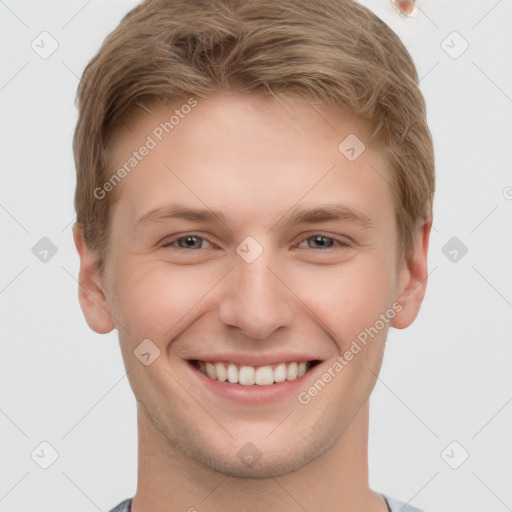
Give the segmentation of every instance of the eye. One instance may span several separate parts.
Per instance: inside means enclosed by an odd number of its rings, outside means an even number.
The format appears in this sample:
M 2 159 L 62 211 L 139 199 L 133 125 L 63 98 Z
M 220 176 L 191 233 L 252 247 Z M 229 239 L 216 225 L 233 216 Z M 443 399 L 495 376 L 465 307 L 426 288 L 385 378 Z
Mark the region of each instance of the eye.
M 203 244 L 208 242 L 202 238 L 198 236 L 194 235 L 186 235 L 169 241 L 162 245 L 163 248 L 170 247 L 175 247 L 179 249 L 192 250 L 197 250 L 203 248 Z
M 336 247 L 343 248 L 349 247 L 348 244 L 340 240 L 320 234 L 316 234 L 306 239 L 301 243 L 307 242 L 307 248 L 317 249 L 324 250 L 328 250 L 332 249 Z
M 314 249 L 318 249 L 321 251 L 329 251 L 338 248 L 342 249 L 350 246 L 341 240 L 321 234 L 316 234 L 305 239 L 299 244 L 298 248 Z M 197 251 L 206 248 L 205 244 L 209 244 L 209 242 L 202 237 L 192 234 L 186 234 L 186 235 L 174 238 L 165 242 L 162 246 L 162 248 L 175 248 L 179 250 Z M 303 246 L 305 242 L 306 247 Z

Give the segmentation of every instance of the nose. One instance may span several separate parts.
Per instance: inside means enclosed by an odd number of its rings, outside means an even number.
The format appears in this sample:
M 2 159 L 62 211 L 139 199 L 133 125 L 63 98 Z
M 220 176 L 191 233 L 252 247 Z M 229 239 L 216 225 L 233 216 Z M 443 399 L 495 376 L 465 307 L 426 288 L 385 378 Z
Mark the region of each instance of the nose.
M 282 327 L 289 326 L 293 320 L 292 294 L 278 276 L 279 272 L 275 270 L 271 257 L 265 252 L 255 261 L 248 263 L 238 256 L 235 259 L 235 268 L 230 272 L 223 284 L 222 296 L 219 308 L 219 316 L 224 325 L 230 326 L 238 329 L 246 336 L 252 339 L 259 340 L 267 339 L 273 332 Z

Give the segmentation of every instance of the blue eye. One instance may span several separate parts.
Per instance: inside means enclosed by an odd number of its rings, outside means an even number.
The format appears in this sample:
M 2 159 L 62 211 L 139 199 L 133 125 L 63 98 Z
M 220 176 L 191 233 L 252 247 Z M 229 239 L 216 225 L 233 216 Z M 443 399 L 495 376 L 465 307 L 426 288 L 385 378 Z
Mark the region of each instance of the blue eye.
M 334 244 L 334 240 L 331 238 L 319 235 L 318 236 L 314 236 L 307 239 L 308 245 L 311 248 L 319 248 L 324 249 L 332 247 Z M 313 246 L 312 244 L 311 242 L 313 242 Z
M 348 248 L 349 244 L 335 238 L 319 234 L 316 234 L 303 240 L 299 245 L 300 248 L 311 249 L 316 249 L 320 251 L 328 251 L 337 248 Z M 196 251 L 207 248 L 205 245 L 210 243 L 203 238 L 199 236 L 191 234 L 187 234 L 187 235 L 172 239 L 162 245 L 162 248 L 173 248 L 191 251 Z M 306 243 L 306 248 L 302 245 Z
M 173 244 L 177 244 L 177 247 L 181 249 L 197 250 L 202 248 L 202 243 L 206 241 L 200 237 L 193 235 L 188 235 L 183 237 L 172 240 L 161 246 L 166 247 L 176 246 Z
M 336 246 L 344 248 L 344 247 L 348 247 L 348 244 L 336 239 L 322 235 L 315 235 L 304 240 L 307 244 L 308 248 L 324 250 L 328 250 Z

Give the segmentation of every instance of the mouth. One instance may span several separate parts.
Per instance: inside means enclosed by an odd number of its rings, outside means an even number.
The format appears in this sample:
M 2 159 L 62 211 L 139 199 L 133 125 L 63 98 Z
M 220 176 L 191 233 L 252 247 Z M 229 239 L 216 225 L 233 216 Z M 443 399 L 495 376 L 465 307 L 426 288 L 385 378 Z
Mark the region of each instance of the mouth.
M 217 362 L 209 361 L 193 360 L 189 363 L 209 379 L 231 385 L 248 387 L 255 386 L 274 386 L 281 383 L 299 380 L 313 368 L 322 361 L 318 360 L 282 362 L 259 366 L 253 366 L 231 362 Z

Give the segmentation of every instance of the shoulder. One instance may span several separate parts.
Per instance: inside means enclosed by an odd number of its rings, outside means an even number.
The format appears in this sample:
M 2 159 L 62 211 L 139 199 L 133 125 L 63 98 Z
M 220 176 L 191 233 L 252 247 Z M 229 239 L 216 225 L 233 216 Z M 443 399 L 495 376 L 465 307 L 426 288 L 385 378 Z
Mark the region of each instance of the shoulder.
M 392 498 L 380 493 L 387 503 L 389 508 L 391 512 L 425 512 L 419 509 L 399 500 Z
M 391 512 L 424 512 L 419 509 L 396 499 L 387 496 L 383 494 L 380 494 L 385 500 L 389 507 Z M 131 503 L 132 499 L 127 499 L 122 502 L 109 512 L 130 512 Z
M 130 512 L 131 508 L 131 499 L 126 499 L 118 505 L 111 510 L 110 512 Z

